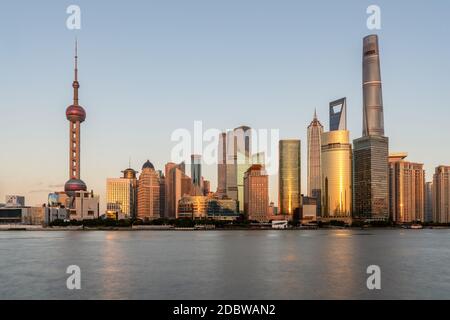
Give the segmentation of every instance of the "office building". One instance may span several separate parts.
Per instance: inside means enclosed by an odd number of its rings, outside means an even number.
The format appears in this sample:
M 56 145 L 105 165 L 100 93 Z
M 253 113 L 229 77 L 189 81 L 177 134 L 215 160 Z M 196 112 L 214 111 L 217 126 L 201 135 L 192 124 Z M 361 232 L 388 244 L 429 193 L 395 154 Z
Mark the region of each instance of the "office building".
M 307 132 L 307 180 L 308 196 L 312 197 L 317 199 L 316 205 L 317 211 L 317 215 L 320 216 L 321 212 L 321 152 L 321 136 L 323 132 L 323 127 L 318 119 L 315 111 L 313 120 L 308 127 Z
M 227 147 L 226 145 L 227 155 L 226 176 L 227 196 L 232 199 L 237 201 L 239 205 L 239 211 L 243 212 L 244 200 L 243 202 L 244 190 L 243 180 L 245 173 L 250 166 L 252 161 L 251 152 L 252 148 L 251 143 L 252 131 L 250 127 L 246 126 L 241 126 L 227 133 Z
M 330 131 L 348 130 L 347 129 L 347 110 L 346 97 L 330 102 L 329 106 L 330 124 Z
M 431 182 L 426 182 L 425 187 L 425 204 L 424 221 L 427 222 L 432 222 L 433 220 L 433 192 L 432 194 L 433 183 Z
M 258 164 L 253 164 L 246 172 L 244 176 L 244 213 L 249 220 L 254 220 L 260 222 L 268 222 L 269 191 L 268 182 L 268 175 L 264 171 L 263 166 Z
M 348 222 L 351 220 L 352 198 L 352 150 L 349 138 L 349 131 L 345 130 L 324 132 L 321 137 L 322 149 L 321 153 L 322 167 L 322 199 L 321 203 L 322 211 L 321 217 L 330 220 L 340 220 Z
M 137 218 L 143 220 L 151 220 L 155 219 L 160 218 L 160 186 L 159 177 L 152 163 L 148 159 L 144 164 L 142 168 L 138 183 L 137 204 Z
M 279 144 L 279 208 L 280 214 L 285 216 L 286 219 L 293 219 L 295 213 L 300 214 L 301 202 L 301 144 L 300 140 L 291 139 L 293 140 L 280 140 Z
M 202 176 L 201 171 L 201 155 L 191 155 L 191 175 L 192 181 L 195 187 L 201 188 L 201 180 Z
M 136 171 L 130 168 L 123 171 L 123 177 L 119 178 L 108 178 L 107 181 L 106 191 L 107 203 L 107 210 L 112 211 L 110 210 L 117 211 L 121 214 L 126 218 L 130 218 L 135 217 L 136 213 L 137 191 L 137 186 Z
M 369 35 L 363 39 L 363 136 L 354 140 L 354 181 L 353 185 L 354 195 L 354 201 L 353 208 L 355 217 L 367 220 L 387 220 L 389 217 L 389 198 L 388 145 L 388 139 L 384 134 L 384 122 L 379 48 L 377 35 Z
M 171 163 L 167 163 L 165 167 L 165 196 L 166 200 L 165 213 L 165 217 L 171 219 L 178 218 L 178 203 L 180 199 L 184 196 L 191 195 L 193 187 L 191 178 L 186 175 L 184 169 L 184 163 L 178 164 Z
M 228 133 L 224 132 L 219 135 L 218 152 L 218 185 L 216 194 L 220 198 L 226 196 L 227 192 L 227 184 L 226 186 L 227 178 L 227 148 L 226 150 L 227 144 L 227 134 Z
M 160 205 L 160 217 L 165 217 L 166 208 L 165 210 L 166 202 L 166 185 L 165 176 L 161 169 L 156 172 L 158 173 L 160 189 L 160 195 L 159 199 Z

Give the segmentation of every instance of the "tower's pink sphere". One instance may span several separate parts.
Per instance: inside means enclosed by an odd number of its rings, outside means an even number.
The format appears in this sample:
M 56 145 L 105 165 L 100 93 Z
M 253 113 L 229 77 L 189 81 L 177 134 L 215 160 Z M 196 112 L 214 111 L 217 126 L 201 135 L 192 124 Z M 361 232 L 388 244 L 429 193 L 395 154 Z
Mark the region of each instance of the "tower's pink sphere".
M 67 195 L 68 194 L 70 196 L 74 196 L 76 191 L 86 191 L 87 189 L 87 187 L 85 183 L 81 180 L 72 178 L 66 182 L 64 189 Z
M 66 110 L 66 116 L 68 120 L 74 122 L 78 121 L 81 122 L 85 121 L 86 117 L 86 113 L 82 106 L 74 105 L 70 105 Z

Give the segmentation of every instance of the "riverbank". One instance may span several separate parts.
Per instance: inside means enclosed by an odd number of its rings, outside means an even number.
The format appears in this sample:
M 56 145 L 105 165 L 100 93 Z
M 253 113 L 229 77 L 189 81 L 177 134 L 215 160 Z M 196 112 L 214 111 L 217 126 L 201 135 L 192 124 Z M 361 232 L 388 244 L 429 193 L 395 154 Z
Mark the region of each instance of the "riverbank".
M 139 225 L 128 227 L 109 227 L 101 226 L 97 227 L 69 226 L 59 226 L 47 227 L 35 225 L 0 225 L 0 232 L 3 231 L 234 231 L 232 230 L 240 231 L 244 230 L 253 231 L 263 231 L 272 230 L 291 231 L 314 230 L 382 230 L 380 229 L 389 230 L 396 230 L 400 229 L 405 230 L 407 229 L 400 227 L 342 227 L 330 226 L 318 228 L 319 227 L 307 227 L 309 226 L 296 227 L 285 229 L 276 229 L 269 227 L 248 227 L 248 228 L 236 226 L 237 227 L 228 226 L 225 228 L 215 228 L 212 226 L 180 227 L 176 227 L 168 225 Z M 422 230 L 435 230 L 450 229 L 450 227 L 440 226 L 425 226 Z

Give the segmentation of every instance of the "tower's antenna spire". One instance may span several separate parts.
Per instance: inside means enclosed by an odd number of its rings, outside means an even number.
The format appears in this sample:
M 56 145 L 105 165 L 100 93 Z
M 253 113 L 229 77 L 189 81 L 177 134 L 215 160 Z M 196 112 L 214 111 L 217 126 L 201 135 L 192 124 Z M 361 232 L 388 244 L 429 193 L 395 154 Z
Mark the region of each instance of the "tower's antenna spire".
M 79 87 L 78 76 L 78 42 L 76 37 L 75 39 L 75 54 L 74 59 L 75 63 L 74 76 L 73 86 L 74 90 L 74 94 L 73 98 L 74 102 L 74 105 L 78 105 L 78 90 L 80 86 Z
M 75 39 L 75 81 L 79 80 L 78 79 L 78 42 L 76 37 Z
M 315 107 L 314 114 L 314 120 L 317 120 L 317 114 L 316 109 Z

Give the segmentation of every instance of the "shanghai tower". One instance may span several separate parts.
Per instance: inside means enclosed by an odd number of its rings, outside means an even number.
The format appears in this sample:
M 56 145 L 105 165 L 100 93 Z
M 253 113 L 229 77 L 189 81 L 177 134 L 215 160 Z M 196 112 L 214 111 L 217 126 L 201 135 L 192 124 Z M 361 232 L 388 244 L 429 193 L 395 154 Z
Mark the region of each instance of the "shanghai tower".
M 389 218 L 388 209 L 388 203 L 389 199 L 388 188 L 388 138 L 384 136 L 384 121 L 383 110 L 382 87 L 380 65 L 380 55 L 377 35 L 368 35 L 363 40 L 362 67 L 363 111 L 363 124 L 362 137 L 354 140 L 354 200 L 353 209 L 355 218 L 375 220 L 385 220 Z
M 369 136 L 373 135 L 378 136 L 384 136 L 384 126 L 383 111 L 382 90 L 378 38 L 376 35 L 371 35 L 364 38 L 363 43 L 363 136 Z

